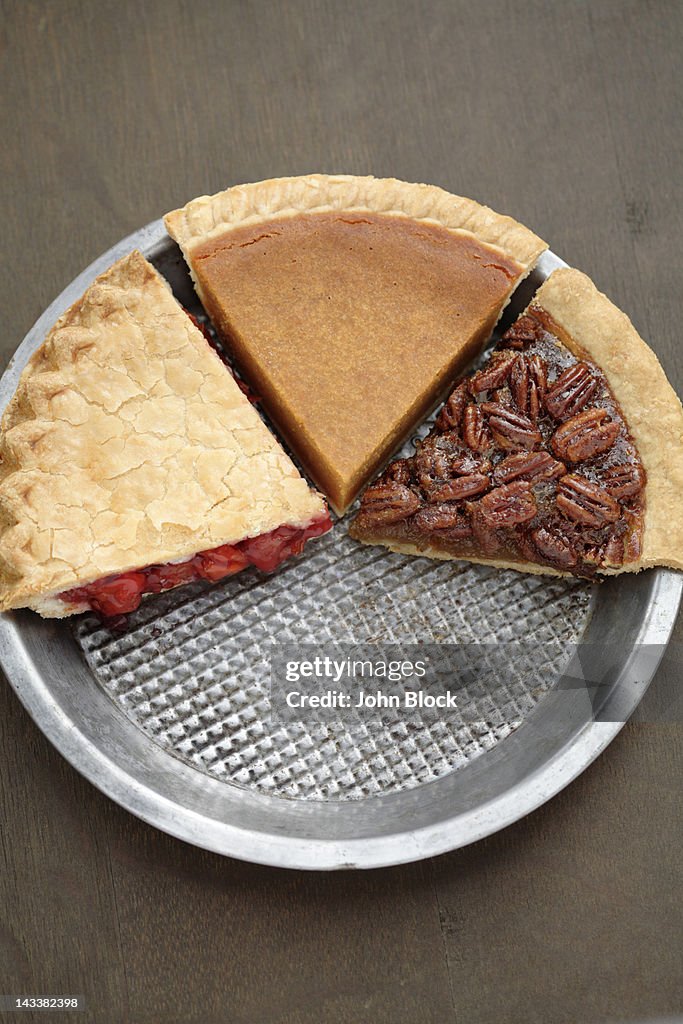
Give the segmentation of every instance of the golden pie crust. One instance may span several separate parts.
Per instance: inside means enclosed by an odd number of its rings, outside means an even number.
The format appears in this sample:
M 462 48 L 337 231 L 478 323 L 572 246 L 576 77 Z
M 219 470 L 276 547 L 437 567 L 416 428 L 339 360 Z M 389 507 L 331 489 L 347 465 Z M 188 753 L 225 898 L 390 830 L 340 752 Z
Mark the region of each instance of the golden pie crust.
M 397 179 L 365 176 L 311 174 L 304 176 L 273 179 L 231 187 L 212 196 L 197 197 L 182 208 L 168 213 L 164 219 L 168 231 L 186 253 L 191 253 L 193 248 L 223 234 L 225 230 L 252 225 L 269 218 L 295 216 L 303 213 L 350 212 L 370 211 L 387 215 L 402 216 L 466 233 L 512 257 L 520 264 L 531 266 L 548 246 L 531 231 L 511 218 L 501 215 L 469 198 L 457 196 L 435 186 L 405 182 Z
M 472 201 L 432 186 L 368 177 L 311 175 L 238 186 L 210 197 L 201 197 L 165 217 L 166 226 L 185 254 L 201 300 L 247 379 L 261 396 L 264 409 L 338 512 L 343 512 L 379 466 L 441 398 L 458 372 L 480 351 L 515 286 L 529 271 L 546 245 L 524 226 Z
M 0 610 L 29 606 L 46 615 L 69 615 L 74 609 L 54 597 L 63 591 L 136 568 L 184 559 L 200 551 L 259 535 L 285 524 L 303 527 L 325 510 L 322 498 L 310 490 L 219 358 L 174 298 L 167 284 L 139 252 L 132 252 L 100 276 L 54 326 L 25 369 L 0 424 Z
M 600 574 L 613 575 L 659 566 L 683 569 L 683 408 L 655 354 L 640 336 L 627 316 L 599 291 L 588 277 L 578 270 L 568 268 L 555 271 L 536 293 L 529 308 L 543 309 L 563 331 L 563 342 L 578 358 L 587 357 L 603 372 L 617 402 L 646 473 L 644 525 L 640 557 L 615 568 L 600 568 Z M 440 550 L 405 542 L 386 541 L 369 535 L 358 539 L 367 544 L 378 543 L 398 553 L 449 560 L 458 558 Z M 503 568 L 544 575 L 569 576 L 568 572 L 538 563 L 469 557 L 465 560 Z

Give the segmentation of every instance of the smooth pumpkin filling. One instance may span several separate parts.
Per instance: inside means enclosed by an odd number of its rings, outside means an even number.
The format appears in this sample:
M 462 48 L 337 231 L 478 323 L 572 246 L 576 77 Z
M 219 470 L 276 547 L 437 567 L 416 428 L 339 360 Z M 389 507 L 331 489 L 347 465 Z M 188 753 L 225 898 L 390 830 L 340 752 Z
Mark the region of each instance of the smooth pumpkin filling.
M 339 512 L 345 510 L 366 481 L 437 401 L 457 372 L 480 350 L 524 267 L 471 235 L 407 217 L 383 213 L 331 211 L 306 213 L 238 226 L 192 245 L 191 262 L 204 306 L 239 371 L 261 397 L 263 408 L 306 472 Z

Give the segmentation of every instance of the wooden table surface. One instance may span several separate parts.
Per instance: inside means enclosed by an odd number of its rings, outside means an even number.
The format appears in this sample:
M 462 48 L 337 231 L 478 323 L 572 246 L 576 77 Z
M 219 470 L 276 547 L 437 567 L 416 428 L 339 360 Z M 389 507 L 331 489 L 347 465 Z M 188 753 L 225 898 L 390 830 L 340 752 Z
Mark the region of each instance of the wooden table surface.
M 146 0 L 15 0 L 2 6 L 0 191 L 3 199 L 2 356 L 4 363 L 43 308 L 91 260 L 123 236 L 196 195 L 242 181 L 315 170 L 372 173 L 440 184 L 514 216 L 543 236 L 566 260 L 588 272 L 630 315 L 657 352 L 679 393 L 683 384 L 681 321 L 683 5 L 675 0 L 520 2 L 512 0 L 253 0 Z M 135 820 L 88 784 L 48 745 L 4 680 L 0 680 L 1 848 L 0 993 L 85 994 L 90 1009 L 73 1020 L 177 1024 L 429 1024 L 594 1024 L 683 1013 L 681 958 L 681 723 L 629 724 L 599 760 L 560 796 L 525 820 L 477 845 L 425 863 L 367 873 L 308 874 L 248 865 L 194 849 Z M 67 1019 L 68 1015 L 23 1013 L 17 1021 Z

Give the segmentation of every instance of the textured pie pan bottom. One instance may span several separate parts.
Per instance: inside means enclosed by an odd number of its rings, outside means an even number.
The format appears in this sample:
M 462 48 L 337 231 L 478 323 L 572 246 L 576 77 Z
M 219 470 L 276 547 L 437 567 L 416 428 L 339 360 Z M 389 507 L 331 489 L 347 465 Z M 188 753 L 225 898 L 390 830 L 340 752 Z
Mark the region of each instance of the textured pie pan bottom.
M 533 678 L 513 665 L 503 685 L 492 691 L 459 693 L 459 715 L 436 721 L 411 714 L 409 727 L 404 711 L 391 709 L 382 721 L 311 722 L 279 725 L 270 723 L 268 645 L 274 643 L 324 645 L 471 642 L 497 637 L 563 649 L 580 638 L 590 610 L 592 588 L 583 582 L 546 579 L 422 559 L 412 559 L 360 546 L 348 538 L 341 525 L 272 577 L 246 571 L 220 587 L 198 585 L 143 604 L 123 636 L 106 631 L 91 617 L 82 617 L 73 631 L 97 680 L 121 709 L 165 750 L 219 780 L 294 799 L 354 799 L 420 785 L 462 766 L 491 748 L 518 727 L 558 677 L 550 665 L 545 678 Z

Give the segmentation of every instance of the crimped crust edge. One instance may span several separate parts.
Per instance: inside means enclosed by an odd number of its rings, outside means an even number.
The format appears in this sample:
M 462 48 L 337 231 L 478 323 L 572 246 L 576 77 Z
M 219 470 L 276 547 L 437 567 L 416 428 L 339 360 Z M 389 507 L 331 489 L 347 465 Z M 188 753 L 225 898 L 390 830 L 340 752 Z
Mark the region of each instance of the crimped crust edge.
M 302 176 L 278 178 L 234 186 L 210 196 L 198 196 L 183 207 L 168 213 L 164 219 L 167 230 L 188 258 L 194 246 L 219 236 L 227 230 L 275 217 L 339 210 L 401 215 L 438 224 L 451 230 L 468 232 L 487 245 L 497 248 L 518 262 L 521 268 L 530 269 L 547 246 L 538 236 L 510 217 L 501 215 L 471 199 L 452 194 L 436 186 L 368 176 L 311 174 Z

